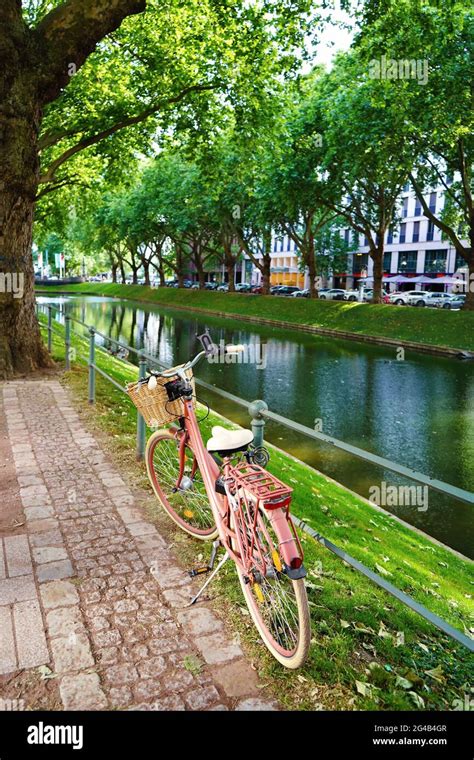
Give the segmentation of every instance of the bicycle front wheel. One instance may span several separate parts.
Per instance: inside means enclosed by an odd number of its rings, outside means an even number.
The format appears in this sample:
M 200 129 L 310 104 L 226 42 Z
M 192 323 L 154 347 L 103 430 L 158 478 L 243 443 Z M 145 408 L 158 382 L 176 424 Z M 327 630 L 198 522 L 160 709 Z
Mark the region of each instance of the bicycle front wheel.
M 268 649 L 278 662 L 290 669 L 296 669 L 302 666 L 307 656 L 311 639 L 309 609 L 304 579 L 292 580 L 284 571 L 278 548 L 288 536 L 277 536 L 266 513 L 261 510 L 258 519 L 258 542 L 268 568 L 264 577 L 261 573 L 254 577 L 249 577 L 238 562 L 237 571 L 242 590 L 254 623 Z
M 190 446 L 186 445 L 184 451 L 184 461 L 180 462 L 179 441 L 168 429 L 154 432 L 148 441 L 146 451 L 146 462 L 148 475 L 156 496 L 164 509 L 174 522 L 183 530 L 194 537 L 203 540 L 213 539 L 218 535 L 215 521 L 195 454 Z

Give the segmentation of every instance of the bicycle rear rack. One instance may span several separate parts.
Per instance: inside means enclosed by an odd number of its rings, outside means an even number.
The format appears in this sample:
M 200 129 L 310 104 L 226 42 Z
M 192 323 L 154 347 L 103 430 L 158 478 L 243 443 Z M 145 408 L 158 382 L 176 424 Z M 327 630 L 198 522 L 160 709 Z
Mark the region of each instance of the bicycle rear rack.
M 274 509 L 287 508 L 291 501 L 292 489 L 267 471 L 255 464 L 243 461 L 229 469 L 229 479 L 231 487 L 235 488 L 235 492 L 240 488 L 244 489 L 247 495 L 255 499 L 257 508 L 263 507 L 270 510 Z

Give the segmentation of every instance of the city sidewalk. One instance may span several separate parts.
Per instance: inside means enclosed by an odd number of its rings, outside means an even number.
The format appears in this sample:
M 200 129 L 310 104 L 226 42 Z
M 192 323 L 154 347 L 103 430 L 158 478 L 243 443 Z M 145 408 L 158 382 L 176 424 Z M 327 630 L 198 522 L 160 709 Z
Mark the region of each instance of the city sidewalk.
M 278 709 L 275 703 L 265 697 L 255 674 L 239 646 L 213 611 L 202 603 L 186 609 L 194 584 L 176 561 L 162 536 L 146 518 L 135 496 L 91 434 L 83 426 L 66 392 L 56 379 L 8 382 L 0 386 L 0 706 L 9 698 L 21 699 L 23 709 L 62 709 L 247 710 Z

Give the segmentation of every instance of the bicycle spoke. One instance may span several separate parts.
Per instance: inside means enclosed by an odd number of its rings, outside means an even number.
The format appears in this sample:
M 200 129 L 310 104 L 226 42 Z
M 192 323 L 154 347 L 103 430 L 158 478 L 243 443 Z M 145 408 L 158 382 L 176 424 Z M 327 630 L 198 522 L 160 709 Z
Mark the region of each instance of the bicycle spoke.
M 153 466 L 158 484 L 171 509 L 175 512 L 177 516 L 191 526 L 200 530 L 206 530 L 212 528 L 214 524 L 212 512 L 199 469 L 197 469 L 192 477 L 194 458 L 193 452 L 186 446 L 185 453 L 185 463 L 183 475 L 181 481 L 183 488 L 176 488 L 180 473 L 179 458 L 179 452 L 177 442 L 170 439 L 162 439 L 157 444 L 153 454 Z

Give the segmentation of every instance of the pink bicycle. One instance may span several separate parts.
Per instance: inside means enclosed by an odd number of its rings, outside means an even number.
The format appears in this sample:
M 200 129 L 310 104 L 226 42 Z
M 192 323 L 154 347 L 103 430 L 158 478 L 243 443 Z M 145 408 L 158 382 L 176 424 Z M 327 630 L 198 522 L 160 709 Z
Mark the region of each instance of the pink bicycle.
M 179 527 L 195 538 L 214 541 L 210 564 L 190 574 L 210 573 L 208 579 L 191 603 L 196 601 L 225 561 L 230 558 L 234 561 L 244 596 L 253 620 L 265 644 L 275 658 L 286 667 L 293 669 L 300 667 L 307 656 L 310 640 L 310 617 L 304 580 L 303 551 L 290 515 L 291 489 L 255 462 L 252 431 L 243 429 L 232 431 L 219 426 L 212 428 L 212 438 L 204 446 L 195 412 L 192 368 L 213 349 L 209 338 L 209 342 L 194 359 L 181 366 L 160 373 L 156 372 L 134 385 L 132 397 L 149 424 L 163 416 L 158 410 L 153 421 L 153 398 L 172 417 L 177 417 L 178 423 L 169 428 L 156 430 L 149 438 L 146 451 L 147 471 L 156 496 L 167 513 Z M 140 394 L 152 400 L 148 410 L 137 402 Z M 221 546 L 226 552 L 214 569 L 217 552 Z M 227 351 L 235 351 L 237 347 L 227 347 Z

